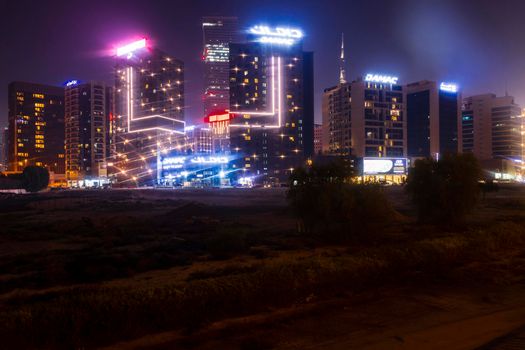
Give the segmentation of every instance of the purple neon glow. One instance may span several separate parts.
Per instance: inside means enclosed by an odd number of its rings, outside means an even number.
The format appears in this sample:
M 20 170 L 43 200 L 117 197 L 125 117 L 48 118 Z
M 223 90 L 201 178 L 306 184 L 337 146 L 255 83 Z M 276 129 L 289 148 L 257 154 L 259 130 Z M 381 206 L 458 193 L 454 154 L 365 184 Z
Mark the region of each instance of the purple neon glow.
M 146 40 L 147 39 L 143 38 L 141 39 L 133 42 L 121 47 L 118 47 L 116 51 L 116 55 L 118 56 L 122 56 L 131 53 L 136 50 L 147 47 L 146 46 Z

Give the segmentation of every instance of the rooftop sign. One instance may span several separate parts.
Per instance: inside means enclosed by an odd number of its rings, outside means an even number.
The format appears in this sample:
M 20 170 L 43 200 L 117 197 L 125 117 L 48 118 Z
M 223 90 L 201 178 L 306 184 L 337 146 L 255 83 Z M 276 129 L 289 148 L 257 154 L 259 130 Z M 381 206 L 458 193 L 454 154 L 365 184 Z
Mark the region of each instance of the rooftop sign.
M 75 79 L 76 80 L 70 80 L 65 83 L 65 86 L 68 87 L 76 85 L 80 82 L 79 81 Z
M 367 74 L 366 75 L 364 80 L 367 82 L 371 82 L 389 84 L 397 84 L 398 78 L 399 77 L 393 76 L 374 74 L 369 74 L 371 73 Z
M 128 55 L 128 59 L 130 57 L 133 52 L 139 49 L 147 47 L 146 46 L 146 39 L 144 38 L 139 40 L 138 40 L 121 47 L 117 47 L 116 55 L 119 56 Z
M 249 33 L 257 36 L 257 41 L 264 43 L 268 43 L 286 45 L 292 45 L 302 38 L 303 34 L 301 30 L 295 28 L 281 27 L 270 28 L 269 26 L 260 25 L 256 25 L 249 29 Z
M 441 82 L 440 86 L 440 90 L 448 92 L 456 93 L 458 91 L 458 87 L 457 85 L 453 83 Z

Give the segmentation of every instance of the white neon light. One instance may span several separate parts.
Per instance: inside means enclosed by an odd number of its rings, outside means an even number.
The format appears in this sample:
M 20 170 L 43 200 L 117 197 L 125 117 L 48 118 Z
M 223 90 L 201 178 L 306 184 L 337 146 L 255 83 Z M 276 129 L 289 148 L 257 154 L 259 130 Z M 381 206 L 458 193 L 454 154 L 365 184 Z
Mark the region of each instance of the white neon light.
M 134 51 L 146 47 L 146 40 L 144 37 L 143 39 L 136 41 L 121 47 L 117 48 L 116 54 L 117 56 L 121 56 L 132 53 Z
M 457 85 L 453 83 L 441 82 L 440 86 L 440 90 L 456 93 L 458 91 L 458 87 Z
M 229 158 L 225 156 L 197 156 L 189 159 L 189 162 L 195 164 L 226 164 L 229 162 Z M 163 165 L 181 165 L 185 164 L 188 159 L 187 157 L 179 156 L 177 157 L 168 157 L 163 159 L 162 162 Z
M 259 42 L 264 43 L 280 44 L 287 45 L 289 46 L 294 44 L 295 40 L 291 38 L 275 37 L 271 37 L 263 36 L 258 39 Z
M 67 82 L 66 83 L 66 87 L 68 87 L 73 86 L 78 84 L 78 80 L 71 80 Z
M 184 130 L 185 125 L 185 121 L 170 117 L 158 114 L 139 117 L 134 117 L 134 108 L 133 79 L 134 81 L 133 73 L 133 69 L 131 66 L 126 68 L 127 88 L 127 109 L 128 133 L 134 133 L 147 131 L 152 130 L 159 130 L 184 135 L 184 131 L 180 131 L 161 127 L 141 128 L 132 130 L 131 126 L 133 121 L 150 119 L 157 118 L 169 120 L 176 123 L 181 123 Z
M 303 37 L 303 33 L 299 29 L 282 27 L 277 27 L 273 29 L 267 26 L 262 26 L 258 25 L 250 28 L 249 32 L 253 34 L 258 36 L 257 41 L 263 43 L 269 43 L 283 45 L 292 45 L 301 38 Z
M 252 34 L 264 36 L 289 37 L 288 38 L 298 39 L 303 37 L 303 32 L 298 29 L 293 28 L 277 27 L 273 29 L 267 26 L 257 25 L 249 29 Z
M 391 84 L 397 84 L 398 80 L 398 77 L 394 76 L 383 75 L 375 74 L 366 74 L 365 79 L 365 81 L 370 82 L 380 83 Z
M 260 116 L 277 116 L 277 124 L 269 125 L 253 124 L 249 123 L 245 124 L 230 124 L 230 127 L 257 128 L 280 128 L 282 124 L 282 90 L 281 67 L 281 57 L 277 57 L 277 87 L 276 89 L 275 76 L 275 57 L 272 56 L 271 61 L 271 107 L 269 111 L 257 112 L 259 111 L 230 111 L 231 114 L 242 115 L 244 114 Z M 275 96 L 276 90 L 278 95 L 278 105 L 276 108 L 275 101 Z
M 228 157 L 212 157 L 214 156 L 206 157 L 199 156 L 194 158 L 193 157 L 190 161 L 191 163 L 200 164 L 224 164 L 228 163 Z

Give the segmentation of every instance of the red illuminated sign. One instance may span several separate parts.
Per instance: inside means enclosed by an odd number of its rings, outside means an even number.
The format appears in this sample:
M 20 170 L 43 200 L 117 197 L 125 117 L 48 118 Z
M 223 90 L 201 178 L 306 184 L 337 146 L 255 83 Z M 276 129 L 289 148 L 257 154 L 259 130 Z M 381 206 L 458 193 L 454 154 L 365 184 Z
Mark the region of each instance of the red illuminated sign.
M 233 114 L 229 113 L 229 110 L 225 109 L 226 110 L 219 110 L 213 111 L 204 118 L 204 122 L 207 123 L 212 123 L 228 121 L 234 118 Z

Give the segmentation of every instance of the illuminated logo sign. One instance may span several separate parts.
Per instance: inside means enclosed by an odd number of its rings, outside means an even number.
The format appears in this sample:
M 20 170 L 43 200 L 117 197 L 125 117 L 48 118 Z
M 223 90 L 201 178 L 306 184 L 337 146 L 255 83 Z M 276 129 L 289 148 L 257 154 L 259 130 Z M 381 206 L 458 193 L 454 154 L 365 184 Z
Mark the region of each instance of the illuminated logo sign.
M 397 174 L 403 175 L 407 174 L 407 158 L 363 158 L 363 175 L 374 175 Z
M 303 37 L 303 33 L 298 29 L 293 28 L 281 27 L 271 28 L 267 26 L 258 25 L 249 29 L 250 33 L 257 36 L 257 41 L 263 43 L 267 43 L 285 45 L 292 45 L 296 42 Z
M 456 84 L 452 83 L 442 82 L 440 85 L 440 90 L 448 92 L 456 93 L 458 91 L 458 87 Z
M 120 57 L 121 56 L 127 55 L 127 59 L 131 57 L 133 52 L 139 49 L 147 47 L 146 46 L 146 40 L 144 37 L 143 39 L 136 41 L 121 47 L 117 48 L 116 53 L 116 55 Z
M 366 82 L 384 83 L 387 84 L 397 84 L 398 78 L 399 77 L 393 76 L 374 74 L 366 74 L 365 79 Z
M 211 113 L 206 117 L 204 118 L 204 122 L 207 123 L 215 123 L 228 121 L 232 119 L 233 119 L 233 114 L 230 114 L 228 110 L 223 110 L 219 111 L 216 111 Z
M 66 82 L 65 85 L 67 87 L 73 86 L 78 84 L 79 83 L 78 80 L 70 80 Z
M 221 156 L 219 157 L 210 156 L 208 157 L 199 156 L 191 159 L 190 160 L 191 163 L 200 164 L 224 164 L 228 163 L 228 157 Z
M 162 162 L 163 169 L 174 169 L 183 168 L 186 163 L 197 164 L 226 164 L 229 162 L 229 158 L 225 156 L 199 156 L 189 157 L 179 156 L 177 157 L 168 157 L 163 159 Z

